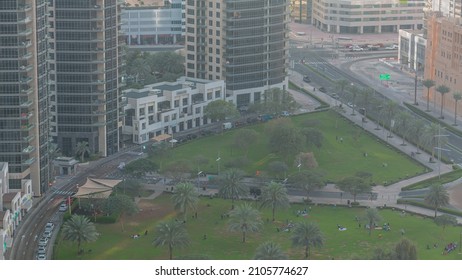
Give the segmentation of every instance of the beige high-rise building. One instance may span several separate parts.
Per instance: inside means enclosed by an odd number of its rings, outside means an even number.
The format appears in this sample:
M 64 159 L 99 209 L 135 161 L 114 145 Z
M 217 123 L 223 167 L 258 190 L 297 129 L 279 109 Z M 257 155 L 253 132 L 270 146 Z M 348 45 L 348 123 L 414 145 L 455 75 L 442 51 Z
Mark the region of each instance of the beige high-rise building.
M 428 26 L 425 68 L 424 78 L 434 80 L 436 85 L 430 89 L 430 103 L 435 102 L 439 107 L 442 101 L 441 94 L 435 90 L 440 85 L 444 85 L 450 88 L 449 93 L 445 94 L 443 104 L 446 109 L 453 110 L 455 109 L 453 94 L 457 92 L 462 94 L 462 18 L 452 18 L 444 17 L 439 13 L 435 13 L 428 20 Z M 458 102 L 458 112 L 462 112 L 460 105 L 462 102 Z M 423 93 L 426 99 L 427 93 L 426 88 Z
M 27 182 L 32 181 L 33 196 L 40 196 L 47 188 L 50 181 L 49 174 L 49 107 L 46 64 L 47 54 L 46 10 L 47 0 L 9 0 L 0 2 L 0 120 L 0 162 L 7 162 L 9 167 L 9 188 L 19 190 Z
M 186 61 L 185 65 L 187 77 L 214 80 L 226 80 L 226 100 L 232 100 L 240 108 L 263 99 L 265 91 L 272 88 L 286 89 L 288 84 L 287 74 L 288 30 L 289 17 L 288 0 L 186 0 L 186 22 L 185 49 Z

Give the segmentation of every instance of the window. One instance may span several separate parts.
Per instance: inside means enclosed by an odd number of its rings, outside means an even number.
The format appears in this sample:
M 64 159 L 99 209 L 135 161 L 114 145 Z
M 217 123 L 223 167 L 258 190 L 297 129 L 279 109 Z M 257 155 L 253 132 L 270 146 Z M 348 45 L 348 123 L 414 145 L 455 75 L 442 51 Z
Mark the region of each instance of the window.
M 139 114 L 140 116 L 144 116 L 145 114 L 145 108 L 140 108 L 139 110 Z

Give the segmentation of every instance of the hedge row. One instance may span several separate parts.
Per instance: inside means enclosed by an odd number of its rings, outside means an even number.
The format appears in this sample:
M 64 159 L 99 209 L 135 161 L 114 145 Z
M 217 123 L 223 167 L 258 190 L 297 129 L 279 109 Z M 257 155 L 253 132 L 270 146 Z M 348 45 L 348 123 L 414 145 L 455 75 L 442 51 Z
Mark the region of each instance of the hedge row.
M 407 204 L 424 208 L 432 210 L 434 210 L 434 208 L 423 202 L 419 201 L 403 199 L 398 199 L 397 202 L 399 204 Z M 462 217 L 462 212 L 454 209 L 445 208 L 443 207 L 444 208 L 439 208 L 438 211 Z

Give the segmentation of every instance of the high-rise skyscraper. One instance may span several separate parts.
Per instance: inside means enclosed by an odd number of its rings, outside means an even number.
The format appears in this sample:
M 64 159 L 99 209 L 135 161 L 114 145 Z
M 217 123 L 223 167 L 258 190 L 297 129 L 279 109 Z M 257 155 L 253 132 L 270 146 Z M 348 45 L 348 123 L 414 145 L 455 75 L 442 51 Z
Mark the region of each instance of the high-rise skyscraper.
M 9 183 L 10 189 L 20 189 L 25 179 L 31 179 L 34 195 L 39 196 L 46 190 L 50 180 L 49 175 L 49 159 L 48 155 L 49 135 L 49 110 L 47 82 L 47 71 L 46 8 L 47 2 L 43 0 L 1 0 L 0 5 L 0 162 L 9 162 Z
M 238 107 L 262 100 L 265 90 L 277 87 L 285 90 L 288 82 L 287 77 L 288 25 L 289 19 L 288 0 L 186 0 L 186 23 L 185 44 L 186 62 L 185 66 L 187 77 L 199 78 L 213 80 L 222 79 L 226 81 L 227 98 L 233 100 Z
M 121 126 L 120 114 L 122 109 L 121 104 L 119 76 L 121 49 L 119 42 L 120 18 L 120 0 L 48 0 L 49 24 L 48 28 L 49 42 L 49 60 L 51 104 L 51 130 L 53 141 L 57 143 L 64 155 L 74 156 L 79 142 L 87 142 L 91 152 L 103 156 L 114 154 L 119 150 L 119 137 Z

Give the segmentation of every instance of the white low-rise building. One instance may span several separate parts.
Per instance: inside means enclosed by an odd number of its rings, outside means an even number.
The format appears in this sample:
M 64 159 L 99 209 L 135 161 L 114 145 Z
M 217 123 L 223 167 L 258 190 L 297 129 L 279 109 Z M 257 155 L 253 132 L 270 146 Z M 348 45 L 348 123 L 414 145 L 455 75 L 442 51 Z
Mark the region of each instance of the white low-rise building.
M 20 223 L 24 215 L 29 211 L 32 206 L 32 197 L 33 197 L 31 180 L 22 180 L 22 186 L 21 190 L 17 189 L 10 189 L 8 182 L 9 173 L 8 172 L 8 163 L 4 162 L 0 162 L 0 241 L 2 244 L 0 247 L 0 259 L 4 259 L 4 255 L 8 247 L 11 247 L 13 239 L 16 229 Z
M 122 132 L 125 139 L 130 138 L 135 144 L 141 144 L 156 136 L 163 134 L 173 134 L 201 126 L 211 122 L 208 118 L 204 117 L 204 109 L 210 102 L 221 99 L 225 100 L 225 83 L 221 80 L 212 81 L 200 79 L 182 77 L 175 82 L 163 82 L 146 86 L 141 89 L 127 89 L 123 93 L 127 103 L 124 109 L 125 115 L 122 126 Z

